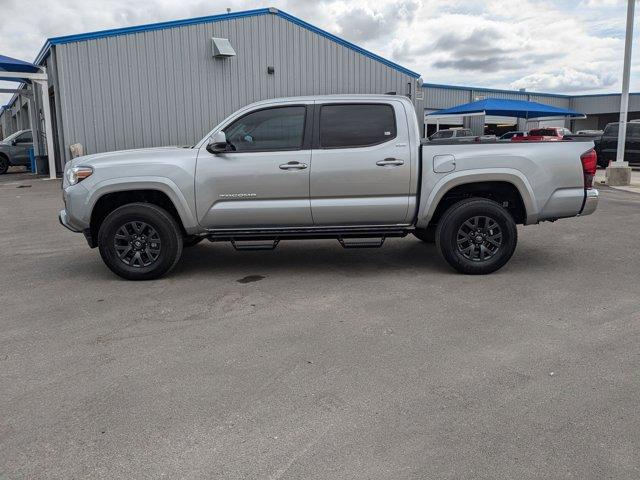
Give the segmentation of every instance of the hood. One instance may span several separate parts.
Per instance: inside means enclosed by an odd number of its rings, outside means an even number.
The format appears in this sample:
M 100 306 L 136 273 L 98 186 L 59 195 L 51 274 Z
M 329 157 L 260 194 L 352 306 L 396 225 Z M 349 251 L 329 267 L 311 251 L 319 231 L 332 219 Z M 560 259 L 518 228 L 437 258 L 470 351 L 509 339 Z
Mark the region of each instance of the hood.
M 76 166 L 99 166 L 103 164 L 137 164 L 143 162 L 157 161 L 159 157 L 167 155 L 174 156 L 180 155 L 181 156 L 188 152 L 195 154 L 196 150 L 190 147 L 173 146 L 169 147 L 160 147 L 114 151 L 81 156 L 74 159 L 66 164 L 71 167 Z

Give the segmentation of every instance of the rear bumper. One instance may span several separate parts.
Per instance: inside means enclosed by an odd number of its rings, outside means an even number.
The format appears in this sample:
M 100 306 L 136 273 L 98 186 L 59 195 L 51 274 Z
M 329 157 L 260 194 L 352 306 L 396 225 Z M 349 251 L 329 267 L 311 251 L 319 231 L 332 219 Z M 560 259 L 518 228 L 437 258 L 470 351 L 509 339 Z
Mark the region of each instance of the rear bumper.
M 589 215 L 593 213 L 597 208 L 599 196 L 599 193 L 597 189 L 592 188 L 587 190 L 586 193 L 584 205 L 582 210 L 579 216 Z

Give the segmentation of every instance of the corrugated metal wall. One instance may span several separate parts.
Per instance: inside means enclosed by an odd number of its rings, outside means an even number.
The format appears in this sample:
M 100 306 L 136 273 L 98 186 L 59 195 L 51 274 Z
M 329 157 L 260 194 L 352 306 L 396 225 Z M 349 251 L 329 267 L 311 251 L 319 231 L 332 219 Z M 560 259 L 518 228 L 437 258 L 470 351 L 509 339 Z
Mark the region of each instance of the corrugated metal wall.
M 87 153 L 162 145 L 192 144 L 200 139 L 214 126 L 235 110 L 254 101 L 275 97 L 318 94 L 407 92 L 409 82 L 415 85 L 414 78 L 282 18 L 270 14 L 85 41 L 55 46 L 62 142 L 61 147 L 65 160 L 69 159 L 68 145 L 79 142 L 83 144 Z M 226 59 L 214 59 L 211 52 L 211 37 L 227 37 L 238 56 Z M 421 124 L 424 101 L 417 104 L 418 117 Z M 275 66 L 275 74 L 267 75 L 267 66 Z
M 586 114 L 596 114 L 618 112 L 620 111 L 620 97 L 619 93 L 614 95 L 603 95 L 579 96 L 571 98 L 571 108 Z M 629 111 L 640 111 L 640 94 L 630 94 L 629 99 Z

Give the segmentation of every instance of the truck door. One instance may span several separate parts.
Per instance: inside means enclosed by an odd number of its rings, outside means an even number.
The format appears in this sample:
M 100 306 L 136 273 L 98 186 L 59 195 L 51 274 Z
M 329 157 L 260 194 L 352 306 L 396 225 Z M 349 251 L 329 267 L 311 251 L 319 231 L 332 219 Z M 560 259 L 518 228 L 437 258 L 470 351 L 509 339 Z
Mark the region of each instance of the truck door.
M 266 228 L 308 226 L 312 225 L 309 197 L 309 166 L 311 158 L 311 140 L 312 104 L 291 104 L 257 109 L 240 116 L 222 128 L 232 151 L 214 155 L 208 152 L 204 146 L 199 150 L 195 178 L 196 208 L 199 221 L 206 228 L 213 229 Z
M 411 172 L 411 152 L 406 112 L 402 101 L 382 100 L 353 103 L 335 102 L 316 102 L 314 126 L 314 148 L 312 154 L 310 186 L 311 209 L 315 225 L 330 226 L 375 225 L 394 225 L 407 223 Z

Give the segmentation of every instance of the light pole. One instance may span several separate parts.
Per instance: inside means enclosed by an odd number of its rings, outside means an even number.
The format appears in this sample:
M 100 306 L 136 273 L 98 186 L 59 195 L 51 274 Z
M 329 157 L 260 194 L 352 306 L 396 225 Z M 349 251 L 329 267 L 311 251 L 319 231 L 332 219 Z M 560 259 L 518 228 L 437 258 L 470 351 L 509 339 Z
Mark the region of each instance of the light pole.
M 621 97 L 616 160 L 610 164 L 606 171 L 607 184 L 612 185 L 629 185 L 631 177 L 631 169 L 628 164 L 624 159 L 626 140 L 626 131 L 628 108 L 630 71 L 631 61 L 634 20 L 635 0 L 628 0 L 625 44 L 622 87 L 622 92 Z

